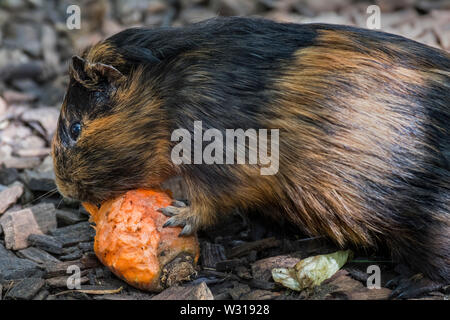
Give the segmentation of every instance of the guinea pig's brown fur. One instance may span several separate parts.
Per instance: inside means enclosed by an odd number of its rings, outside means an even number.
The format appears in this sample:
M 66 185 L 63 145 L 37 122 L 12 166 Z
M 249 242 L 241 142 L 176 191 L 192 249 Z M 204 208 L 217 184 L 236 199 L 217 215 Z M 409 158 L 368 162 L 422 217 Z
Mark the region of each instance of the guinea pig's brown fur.
M 72 61 L 69 88 L 63 104 L 53 147 L 54 164 L 58 188 L 65 195 L 85 201 L 99 202 L 133 188 L 157 186 L 170 176 L 181 175 L 186 182 L 190 205 L 172 219 L 173 224 L 186 224 L 188 233 L 215 223 L 218 215 L 234 208 L 256 208 L 270 216 L 287 219 L 312 235 L 326 235 L 341 246 L 355 245 L 361 247 L 386 244 L 397 261 L 403 262 L 435 283 L 448 283 L 450 279 L 450 54 L 395 35 L 349 27 L 318 24 L 301 25 L 276 23 L 260 19 L 240 18 L 216 18 L 184 28 L 128 29 L 94 46 Z M 279 129 L 279 171 L 274 175 L 261 175 L 259 165 L 173 164 L 169 155 L 175 142 L 171 141 L 171 134 L 177 127 L 193 131 L 193 122 L 201 119 L 204 129 L 215 128 L 222 132 L 229 128 Z

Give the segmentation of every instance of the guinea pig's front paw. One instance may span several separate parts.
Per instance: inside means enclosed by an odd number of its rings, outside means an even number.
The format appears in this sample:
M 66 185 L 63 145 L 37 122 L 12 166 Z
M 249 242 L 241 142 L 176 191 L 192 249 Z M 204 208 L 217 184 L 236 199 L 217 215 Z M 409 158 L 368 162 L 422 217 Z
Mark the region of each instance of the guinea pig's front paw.
M 182 231 L 180 232 L 179 236 L 189 236 L 195 233 L 197 229 L 197 225 L 195 215 L 191 210 L 189 206 L 188 208 L 183 202 L 178 201 L 174 201 L 171 206 L 166 207 L 158 210 L 166 216 L 170 217 L 165 223 L 162 227 L 183 227 Z

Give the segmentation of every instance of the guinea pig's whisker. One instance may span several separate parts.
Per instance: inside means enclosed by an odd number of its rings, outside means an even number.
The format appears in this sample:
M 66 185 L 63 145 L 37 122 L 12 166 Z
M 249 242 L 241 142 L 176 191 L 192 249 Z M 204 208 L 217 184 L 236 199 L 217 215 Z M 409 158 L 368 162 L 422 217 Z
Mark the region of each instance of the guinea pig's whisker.
M 56 209 L 60 209 L 59 208 L 64 199 L 62 196 L 61 199 L 58 204 L 56 208 Z
M 39 200 L 48 198 L 49 197 L 55 194 L 58 190 L 59 189 L 55 188 L 38 197 L 32 200 L 25 204 L 23 205 L 25 206 L 34 203 Z

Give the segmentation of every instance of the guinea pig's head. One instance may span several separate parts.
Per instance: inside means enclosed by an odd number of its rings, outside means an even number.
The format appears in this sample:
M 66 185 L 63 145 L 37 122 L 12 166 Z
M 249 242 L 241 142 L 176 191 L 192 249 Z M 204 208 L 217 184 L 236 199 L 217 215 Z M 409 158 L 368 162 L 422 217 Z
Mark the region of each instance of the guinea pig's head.
M 170 139 L 165 118 L 161 109 L 161 102 L 151 84 L 142 85 L 141 81 L 145 72 L 139 68 L 126 75 L 111 65 L 74 56 L 70 68 L 70 82 L 62 105 L 56 133 L 53 138 L 52 151 L 56 181 L 59 192 L 65 196 L 93 203 L 98 203 L 132 189 L 157 186 L 169 174 L 168 143 Z

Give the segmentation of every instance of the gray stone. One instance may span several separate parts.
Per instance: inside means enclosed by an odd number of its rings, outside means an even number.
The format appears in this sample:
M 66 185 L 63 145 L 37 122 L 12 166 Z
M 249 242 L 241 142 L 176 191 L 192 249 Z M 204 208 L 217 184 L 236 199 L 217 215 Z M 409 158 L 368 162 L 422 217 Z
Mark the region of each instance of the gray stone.
M 51 153 L 51 149 L 49 148 L 30 148 L 26 149 L 19 149 L 13 153 L 20 157 L 42 157 L 47 156 Z
M 23 50 L 27 53 L 37 58 L 41 53 L 42 48 L 39 39 L 39 28 L 36 26 L 31 24 L 15 23 L 11 23 L 6 25 L 5 36 L 4 43 L 10 46 Z
M 28 169 L 33 168 L 40 164 L 41 162 L 40 158 L 36 157 L 30 157 L 22 158 L 11 156 L 3 160 L 3 162 L 6 168 L 24 169 Z
M 29 246 L 27 238 L 31 234 L 37 234 L 42 233 L 38 225 L 31 209 L 30 208 L 12 212 L 9 211 L 1 217 L 0 222 L 2 226 L 5 237 L 5 244 L 8 249 L 18 250 L 23 249 Z
M 17 170 L 13 168 L 1 168 L 0 166 L 0 184 L 5 185 L 9 185 L 18 180 L 19 179 L 19 175 Z
M 30 122 L 35 121 L 40 123 L 41 125 L 46 131 L 49 136 L 53 135 L 56 129 L 57 125 L 57 120 L 59 116 L 59 112 L 57 108 L 51 107 L 42 107 L 35 109 L 30 109 L 23 113 L 21 117 L 23 121 Z
M 32 211 L 36 221 L 40 229 L 44 233 L 46 233 L 57 228 L 56 210 L 54 204 L 50 203 L 41 203 L 29 208 L 32 210 Z
M 2 191 L 0 191 L 0 214 L 4 213 L 11 205 L 15 204 L 20 197 L 23 193 L 24 190 L 23 185 L 19 184 L 10 187 Z

